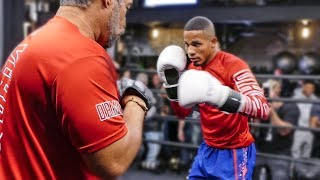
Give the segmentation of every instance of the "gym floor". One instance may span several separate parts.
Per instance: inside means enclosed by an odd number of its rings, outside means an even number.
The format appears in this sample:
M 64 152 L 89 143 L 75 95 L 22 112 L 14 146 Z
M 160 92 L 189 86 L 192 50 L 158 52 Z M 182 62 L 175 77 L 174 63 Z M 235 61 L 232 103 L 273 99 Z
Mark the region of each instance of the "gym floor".
M 188 172 L 184 172 L 180 173 L 174 172 L 168 170 L 160 173 L 156 173 L 144 170 L 137 169 L 136 167 L 131 167 L 123 176 L 118 179 L 121 180 L 161 180 L 182 180 L 186 179 Z

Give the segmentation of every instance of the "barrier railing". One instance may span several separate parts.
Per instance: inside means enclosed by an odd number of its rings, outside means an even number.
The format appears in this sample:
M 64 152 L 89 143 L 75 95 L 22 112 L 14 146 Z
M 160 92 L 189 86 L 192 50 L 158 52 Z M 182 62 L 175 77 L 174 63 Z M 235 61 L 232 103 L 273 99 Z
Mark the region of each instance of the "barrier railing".
M 295 163 L 299 163 L 315 165 L 320 167 L 320 159 L 302 159 L 294 158 L 290 156 L 281 155 L 277 155 L 268 153 L 257 152 L 257 156 L 266 157 L 284 160 L 289 161 Z M 276 126 L 269 124 L 265 124 L 248 122 L 250 126 L 268 128 L 292 128 L 292 129 L 305 131 L 320 132 L 320 128 L 312 128 L 296 126 L 288 127 L 290 126 Z M 159 144 L 167 146 L 171 146 L 183 148 L 196 149 L 200 146 L 199 145 L 169 141 L 165 141 L 147 140 L 145 138 L 144 142 L 156 143 Z M 156 114 L 154 119 L 158 120 L 169 121 L 178 121 L 181 119 L 179 119 L 174 116 L 163 116 Z M 199 124 L 200 120 L 196 118 L 186 118 L 183 120 L 188 123 Z
M 257 123 L 249 122 L 249 125 L 255 127 L 272 128 L 290 128 L 296 130 L 306 131 L 319 132 L 320 134 L 320 128 L 313 128 L 297 126 L 277 126 L 269 124 Z M 158 114 L 157 114 L 153 117 L 158 120 L 171 121 L 179 121 L 179 119 L 177 117 L 173 116 L 162 116 Z M 188 117 L 183 120 L 189 123 L 193 123 L 198 124 L 200 123 L 200 120 L 196 118 L 190 118 Z
M 256 79 L 276 79 L 299 80 L 320 80 L 320 75 L 282 75 L 260 74 L 255 74 Z M 257 152 L 257 156 L 261 156 L 264 157 L 284 160 L 296 163 L 311 164 L 311 165 L 320 166 L 320 159 L 300 159 L 294 158 L 290 156 L 271 154 L 267 153 Z M 257 123 L 249 122 L 250 127 L 267 128 L 290 128 L 295 130 L 308 131 L 320 133 L 320 128 L 313 128 L 297 126 L 277 126 L 269 124 Z M 145 138 L 144 142 L 156 143 L 161 144 L 167 146 L 173 146 L 182 148 L 186 148 L 197 149 L 199 145 L 169 141 L 164 141 L 146 140 Z M 277 101 L 292 103 L 305 103 L 320 104 L 320 100 L 307 100 L 303 99 L 283 98 L 267 98 L 268 102 Z M 179 121 L 179 119 L 174 116 L 162 116 L 157 114 L 155 119 L 167 121 Z M 130 69 L 130 71 L 136 73 L 143 72 L 149 74 L 156 74 L 158 71 L 154 70 Z M 188 117 L 183 120 L 189 123 L 199 124 L 201 120 L 197 119 Z M 164 93 L 159 90 L 152 89 L 153 92 L 158 93 Z M 120 71 L 124 71 L 126 69 L 120 69 Z
M 290 157 L 292 156 L 278 155 L 266 153 L 256 152 L 257 156 L 267 157 L 271 158 L 284 160 L 296 163 L 310 164 L 315 165 L 320 167 L 320 159 L 301 159 Z M 146 140 L 145 138 L 144 142 L 155 143 L 167 146 L 171 146 L 183 148 L 194 149 L 198 149 L 199 145 L 190 144 L 186 143 L 182 143 L 170 141 L 166 141 Z
M 254 74 L 254 76 L 258 79 L 280 79 L 297 80 L 320 80 L 320 76 L 318 75 L 296 75 L 284 74 L 280 75 L 266 74 Z M 138 69 L 129 69 L 132 72 L 137 73 L 141 72 L 149 74 L 156 74 L 157 72 L 156 70 Z M 121 72 L 128 70 L 128 69 L 122 69 L 124 68 L 118 70 Z

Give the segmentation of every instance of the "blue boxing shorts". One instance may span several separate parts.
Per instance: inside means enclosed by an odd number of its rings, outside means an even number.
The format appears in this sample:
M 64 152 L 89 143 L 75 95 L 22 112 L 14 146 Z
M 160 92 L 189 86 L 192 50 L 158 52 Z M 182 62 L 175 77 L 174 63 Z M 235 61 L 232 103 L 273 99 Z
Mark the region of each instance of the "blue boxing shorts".
M 208 179 L 209 180 L 251 180 L 256 158 L 256 149 L 254 143 L 247 147 L 236 149 L 217 149 L 209 146 L 204 142 L 200 145 L 197 156 L 195 158 L 191 169 L 188 178 L 190 180 Z

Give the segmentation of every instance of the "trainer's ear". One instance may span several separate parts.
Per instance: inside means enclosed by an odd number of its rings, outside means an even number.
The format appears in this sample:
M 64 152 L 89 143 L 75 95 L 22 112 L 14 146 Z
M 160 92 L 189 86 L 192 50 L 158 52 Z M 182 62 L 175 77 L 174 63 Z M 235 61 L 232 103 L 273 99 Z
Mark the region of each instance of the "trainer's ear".
M 115 2 L 112 2 L 116 0 L 102 0 L 103 6 L 106 8 L 114 3 Z

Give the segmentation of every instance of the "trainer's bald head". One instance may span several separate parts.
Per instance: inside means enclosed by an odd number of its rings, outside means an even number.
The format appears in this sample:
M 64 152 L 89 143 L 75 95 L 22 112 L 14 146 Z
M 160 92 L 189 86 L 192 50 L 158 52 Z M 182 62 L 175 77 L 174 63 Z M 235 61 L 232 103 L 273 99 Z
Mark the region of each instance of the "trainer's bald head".
M 205 17 L 201 16 L 197 16 L 189 20 L 186 24 L 184 28 L 185 31 L 200 31 L 202 30 L 207 37 L 211 39 L 211 38 L 215 37 L 215 29 L 213 24 L 211 20 Z
M 73 6 L 77 7 L 84 8 L 88 7 L 89 5 L 95 1 L 96 0 L 60 0 L 60 6 Z M 117 0 L 118 3 L 123 2 L 123 0 Z

